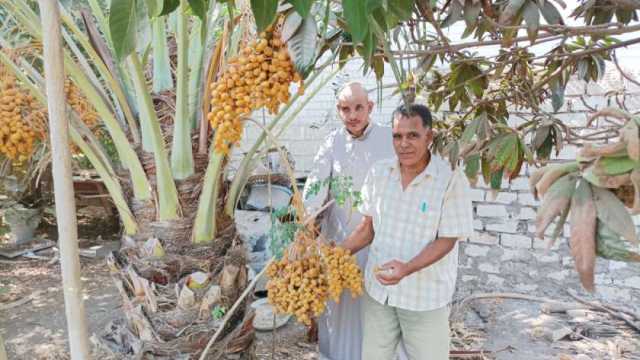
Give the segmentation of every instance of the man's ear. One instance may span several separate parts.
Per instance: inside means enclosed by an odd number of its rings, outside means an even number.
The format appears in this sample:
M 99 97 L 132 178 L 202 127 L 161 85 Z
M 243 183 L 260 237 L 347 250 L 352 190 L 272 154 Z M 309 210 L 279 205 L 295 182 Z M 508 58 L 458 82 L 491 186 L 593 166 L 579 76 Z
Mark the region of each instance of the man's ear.
M 374 104 L 373 101 L 369 100 L 367 104 L 368 104 L 368 113 L 371 114 L 373 109 Z
M 425 135 L 428 146 L 432 143 L 434 136 L 434 132 L 432 128 L 428 128 Z

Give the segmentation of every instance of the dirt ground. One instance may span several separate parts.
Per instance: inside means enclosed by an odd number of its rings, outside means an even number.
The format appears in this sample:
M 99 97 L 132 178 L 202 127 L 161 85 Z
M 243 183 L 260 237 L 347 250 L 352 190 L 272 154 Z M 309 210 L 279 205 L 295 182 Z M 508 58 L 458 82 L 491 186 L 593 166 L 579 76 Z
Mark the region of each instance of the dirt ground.
M 484 358 L 525 360 L 542 359 L 582 360 L 591 359 L 640 359 L 640 336 L 621 323 L 608 320 L 600 315 L 581 325 L 573 323 L 566 316 L 541 314 L 538 303 L 519 300 L 495 299 L 474 301 L 463 314 L 464 323 L 453 321 L 454 347 L 468 349 L 482 349 L 496 352 Z M 0 263 L 0 287 L 5 289 L 0 296 L 0 306 L 31 296 L 30 301 L 6 311 L 0 311 L 0 333 L 4 339 L 10 360 L 67 359 L 66 330 L 63 295 L 61 287 L 60 268 L 58 263 L 50 264 L 46 261 L 22 259 L 13 264 Z M 103 333 L 105 325 L 119 315 L 120 301 L 102 259 L 82 259 L 82 278 L 85 289 L 85 306 L 88 319 L 89 333 L 95 337 Z M 262 360 L 275 359 L 279 360 L 292 359 L 308 360 L 318 359 L 317 346 L 306 340 L 306 328 L 291 320 L 288 324 L 276 331 L 256 332 L 255 358 Z M 582 326 L 582 334 L 572 339 L 568 337 L 563 340 L 551 341 L 544 332 L 545 328 L 557 329 L 564 326 L 575 329 Z M 232 355 L 228 359 L 239 358 Z
M 32 298 L 28 303 L 0 312 L 0 333 L 4 339 L 9 359 L 65 359 L 67 354 L 66 345 L 66 321 L 59 263 L 49 264 L 45 261 L 27 260 L 15 265 L 4 263 L 0 264 L 0 287 L 7 290 L 0 295 L 0 303 L 9 303 L 23 299 Z M 100 333 L 108 320 L 112 319 L 120 305 L 116 290 L 105 268 L 104 260 L 82 260 L 82 279 L 84 290 L 85 307 L 90 335 Z
M 546 359 L 576 360 L 601 359 L 623 359 L 640 360 L 640 334 L 621 322 L 601 313 L 587 312 L 576 318 L 563 314 L 543 314 L 539 303 L 529 301 L 491 298 L 473 301 L 462 310 L 454 307 L 452 313 L 452 345 L 455 349 L 468 351 L 479 350 L 490 351 L 482 357 L 467 353 L 466 359 L 478 358 L 531 360 Z M 4 341 L 10 360 L 67 359 L 66 324 L 59 262 L 44 260 L 31 260 L 23 257 L 12 260 L 0 258 L 0 334 Z M 122 316 L 120 300 L 107 269 L 104 259 L 81 258 L 83 287 L 89 334 L 94 340 L 103 334 L 108 322 Z M 256 332 L 254 358 L 261 360 L 283 360 L 288 359 L 305 360 L 318 359 L 317 345 L 307 341 L 305 327 L 292 320 L 276 331 Z M 90 239 L 84 245 L 113 239 L 117 234 L 102 231 L 105 226 L 92 226 L 89 230 L 81 231 L 81 238 Z M 37 254 L 50 258 L 56 254 L 50 249 Z M 55 236 L 50 228 L 40 236 Z M 16 302 L 22 303 L 5 310 L 1 309 Z M 227 359 L 238 359 L 239 355 L 229 355 Z M 564 332 L 566 336 L 553 340 Z

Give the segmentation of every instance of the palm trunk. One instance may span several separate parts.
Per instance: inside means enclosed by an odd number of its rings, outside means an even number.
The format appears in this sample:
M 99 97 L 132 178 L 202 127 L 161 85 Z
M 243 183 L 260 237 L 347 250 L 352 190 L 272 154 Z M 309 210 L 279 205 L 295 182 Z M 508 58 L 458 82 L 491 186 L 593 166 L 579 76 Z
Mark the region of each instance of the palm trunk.
M 88 359 L 90 351 L 85 311 L 82 293 L 82 283 L 80 277 L 80 265 L 77 234 L 77 227 L 71 165 L 71 156 L 68 144 L 68 121 L 66 117 L 66 105 L 64 95 L 64 70 L 60 20 L 58 3 L 47 0 L 40 0 L 39 4 L 42 14 L 42 25 L 45 30 L 43 39 L 48 110 L 50 125 L 55 200 L 56 204 L 56 214 L 65 214 L 57 218 L 59 237 L 60 257 L 70 349 L 71 359 Z
M 174 126 L 172 147 L 171 154 L 171 165 L 174 177 L 179 180 L 185 179 L 194 174 L 194 168 L 192 150 L 191 128 L 192 128 L 188 110 L 189 99 L 188 76 L 188 41 L 189 43 L 188 15 L 186 14 L 187 0 L 181 0 L 178 10 L 178 20 L 177 45 L 178 49 L 177 72 L 177 76 L 176 111 L 174 119 Z M 197 56 L 202 54 L 192 54 L 190 55 Z

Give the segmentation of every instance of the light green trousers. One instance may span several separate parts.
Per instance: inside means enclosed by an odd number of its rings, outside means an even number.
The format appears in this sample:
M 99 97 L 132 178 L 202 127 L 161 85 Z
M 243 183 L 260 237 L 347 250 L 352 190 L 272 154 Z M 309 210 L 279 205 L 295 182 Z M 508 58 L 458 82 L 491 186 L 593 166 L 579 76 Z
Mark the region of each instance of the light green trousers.
M 396 349 L 401 339 L 404 343 L 409 360 L 449 360 L 449 306 L 430 311 L 411 311 L 381 304 L 369 296 L 365 291 L 363 298 L 363 331 L 362 360 L 396 360 Z

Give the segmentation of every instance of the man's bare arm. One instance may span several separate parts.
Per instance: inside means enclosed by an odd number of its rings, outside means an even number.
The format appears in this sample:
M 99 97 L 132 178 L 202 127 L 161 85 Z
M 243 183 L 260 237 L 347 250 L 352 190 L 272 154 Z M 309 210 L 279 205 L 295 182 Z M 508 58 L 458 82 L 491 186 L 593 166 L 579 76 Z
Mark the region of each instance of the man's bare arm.
M 374 236 L 374 231 L 373 224 L 371 216 L 364 216 L 362 220 L 358 225 L 354 231 L 346 238 L 342 245 L 345 249 L 349 250 L 353 255 L 370 244 L 373 240 Z
M 407 263 L 402 262 L 397 260 L 393 260 L 381 266 L 380 271 L 376 276 L 381 284 L 386 285 L 392 285 L 396 284 L 403 278 L 413 273 L 421 270 L 437 262 L 449 253 L 455 245 L 457 238 L 442 237 L 444 238 L 438 238 L 424 247 L 422 251 Z

